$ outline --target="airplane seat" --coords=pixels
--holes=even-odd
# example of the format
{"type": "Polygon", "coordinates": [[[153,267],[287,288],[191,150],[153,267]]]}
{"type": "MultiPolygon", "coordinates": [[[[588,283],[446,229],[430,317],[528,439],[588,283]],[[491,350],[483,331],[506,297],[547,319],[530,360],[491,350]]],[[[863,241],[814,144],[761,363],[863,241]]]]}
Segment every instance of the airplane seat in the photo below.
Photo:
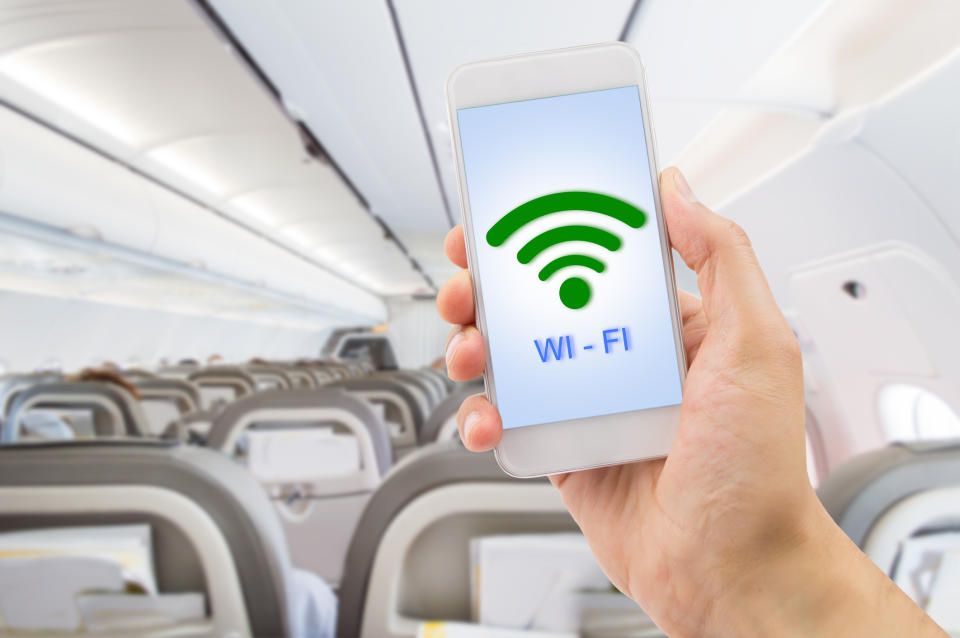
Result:
{"type": "Polygon", "coordinates": [[[818,495],[825,508],[849,537],[889,576],[948,631],[960,631],[960,618],[955,611],[955,588],[960,579],[960,439],[894,444],[882,449],[854,457],[831,473],[818,489],[818,495]]]}
{"type": "Polygon", "coordinates": [[[444,396],[456,387],[456,383],[449,378],[446,373],[431,367],[423,367],[421,371],[437,380],[442,386],[444,388],[443,392],[444,396]]]}
{"type": "Polygon", "coordinates": [[[276,636],[301,635],[304,579],[318,590],[318,604],[336,605],[331,592],[310,575],[299,573],[291,565],[284,537],[274,511],[259,485],[249,474],[226,457],[211,450],[168,442],[126,439],[117,440],[34,443],[0,449],[0,530],[9,531],[56,527],[149,523],[158,588],[163,593],[198,591],[206,595],[207,616],[204,622],[179,629],[179,634],[165,626],[163,635],[220,636],[276,636]]]}
{"type": "Polygon", "coordinates": [[[157,378],[157,375],[147,370],[140,368],[130,368],[120,372],[120,375],[125,378],[134,383],[143,380],[157,378]]]}
{"type": "Polygon", "coordinates": [[[386,426],[365,401],[341,389],[266,390],[228,404],[213,421],[206,446],[245,460],[248,468],[268,490],[280,515],[295,565],[315,572],[331,583],[339,582],[344,556],[356,523],[367,501],[393,463],[392,447],[386,426]]]}
{"type": "Polygon", "coordinates": [[[191,374],[199,370],[201,368],[196,364],[179,364],[175,365],[169,365],[161,367],[156,371],[156,376],[168,378],[177,378],[186,379],[191,374]]]}
{"type": "Polygon", "coordinates": [[[255,379],[240,366],[217,365],[191,371],[187,376],[186,379],[200,388],[202,407],[209,408],[219,403],[228,402],[241,397],[252,394],[256,391],[257,383],[255,379]]]}
{"type": "Polygon", "coordinates": [[[27,387],[41,383],[58,382],[64,380],[64,375],[60,373],[50,372],[41,372],[37,373],[18,374],[16,373],[0,376],[0,415],[5,416],[9,413],[12,403],[17,393],[27,387]]]}
{"type": "Polygon", "coordinates": [[[500,471],[492,453],[478,454],[466,451],[459,442],[450,441],[421,448],[398,462],[368,502],[347,553],[340,590],[340,609],[337,635],[343,638],[367,637],[388,638],[412,637],[423,620],[470,620],[470,580],[469,544],[472,537],[495,534],[569,532],[578,530],[556,491],[546,479],[518,480],[500,471]]]}
{"type": "Polygon", "coordinates": [[[297,365],[293,363],[277,362],[272,362],[271,364],[286,373],[290,380],[292,388],[313,388],[318,387],[316,378],[309,369],[303,366],[297,365]]]}
{"type": "Polygon", "coordinates": [[[391,424],[390,434],[395,455],[402,456],[416,445],[418,433],[425,419],[422,403],[408,386],[394,379],[371,377],[359,377],[361,378],[344,379],[330,383],[327,387],[344,389],[351,393],[375,404],[383,406],[384,420],[391,424]]]}
{"type": "Polygon", "coordinates": [[[184,415],[197,411],[200,407],[201,401],[199,389],[191,383],[181,379],[157,377],[134,378],[133,382],[140,394],[140,402],[148,419],[151,433],[158,436],[162,434],[171,423],[184,415]]]}
{"type": "Polygon", "coordinates": [[[122,436],[144,437],[150,434],[149,422],[139,402],[123,388],[114,384],[90,381],[82,382],[71,382],[61,381],[30,386],[17,393],[4,422],[0,439],[5,443],[14,443],[24,438],[24,421],[29,413],[40,410],[53,412],[68,416],[76,435],[83,437],[101,437],[122,436]]]}
{"type": "Polygon", "coordinates": [[[422,446],[429,443],[443,441],[453,438],[459,439],[459,433],[456,421],[457,411],[464,400],[470,396],[484,391],[482,380],[480,383],[465,383],[450,392],[433,411],[418,434],[418,444],[422,446]]]}
{"type": "Polygon", "coordinates": [[[257,391],[277,389],[290,389],[296,387],[293,380],[287,371],[276,365],[263,363],[248,363],[242,367],[248,374],[254,378],[257,391]]]}
{"type": "Polygon", "coordinates": [[[178,418],[168,424],[160,436],[162,439],[178,441],[201,445],[206,445],[206,441],[215,418],[223,409],[226,404],[218,404],[210,408],[202,408],[183,414],[178,418]]]}
{"type": "Polygon", "coordinates": [[[442,398],[439,392],[433,382],[422,375],[420,371],[410,370],[395,370],[372,375],[376,378],[383,377],[381,378],[393,379],[407,385],[419,400],[424,414],[429,414],[430,412],[442,398]]]}

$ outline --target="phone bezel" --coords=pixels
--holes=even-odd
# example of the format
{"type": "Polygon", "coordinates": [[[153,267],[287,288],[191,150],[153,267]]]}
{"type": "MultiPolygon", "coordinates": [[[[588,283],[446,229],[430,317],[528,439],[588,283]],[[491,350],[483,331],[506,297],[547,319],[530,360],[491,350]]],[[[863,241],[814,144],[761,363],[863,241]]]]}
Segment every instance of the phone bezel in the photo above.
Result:
{"type": "MultiPolygon", "coordinates": [[[[450,75],[446,88],[449,124],[454,146],[468,266],[471,273],[476,273],[476,246],[468,200],[457,116],[458,109],[634,85],[638,86],[658,225],[681,384],[685,384],[686,362],[682,336],[682,327],[670,247],[660,203],[658,163],[642,64],[636,51],[624,43],[608,43],[514,56],[470,63],[457,67],[450,75]]],[[[673,441],[681,405],[669,406],[505,429],[495,453],[501,468],[513,476],[525,478],[573,471],[666,456],[673,441]]],[[[487,361],[491,360],[486,332],[482,285],[478,277],[472,277],[478,329],[484,337],[487,361]]],[[[488,398],[496,405],[495,371],[492,365],[485,368],[484,379],[488,398]]]]}

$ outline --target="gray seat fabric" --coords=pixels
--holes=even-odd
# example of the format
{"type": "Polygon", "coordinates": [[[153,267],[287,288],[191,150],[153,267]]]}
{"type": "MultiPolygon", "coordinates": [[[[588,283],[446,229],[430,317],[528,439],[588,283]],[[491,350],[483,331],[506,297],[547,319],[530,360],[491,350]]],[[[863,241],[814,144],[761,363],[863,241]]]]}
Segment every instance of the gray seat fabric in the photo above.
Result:
{"type": "Polygon", "coordinates": [[[398,381],[409,383],[420,390],[427,399],[427,405],[428,409],[433,409],[439,402],[441,398],[435,386],[425,378],[418,372],[406,370],[398,370],[394,371],[380,373],[373,378],[394,379],[398,381]]]}
{"type": "Polygon", "coordinates": [[[158,376],[149,371],[138,368],[134,368],[125,370],[120,373],[123,377],[135,383],[141,380],[155,378],[158,376]]]}
{"type": "Polygon", "coordinates": [[[367,404],[341,389],[316,389],[270,390],[236,400],[225,406],[215,418],[207,438],[207,446],[216,449],[231,453],[223,448],[232,437],[234,430],[248,414],[259,410],[312,409],[334,408],[346,411],[356,416],[367,428],[370,433],[380,475],[386,474],[393,462],[393,455],[389,433],[385,425],[374,413],[367,404]]]}
{"type": "Polygon", "coordinates": [[[895,444],[883,449],[855,457],[830,474],[818,490],[819,498],[834,520],[857,545],[862,547],[875,523],[884,512],[903,499],[919,492],[946,486],[960,485],[960,440],[951,440],[905,444],[895,444]]]}
{"type": "MultiPolygon", "coordinates": [[[[212,518],[223,535],[234,559],[253,634],[257,636],[282,636],[288,634],[287,605],[287,581],[290,565],[283,533],[273,507],[255,479],[228,458],[212,450],[158,441],[113,440],[62,443],[28,444],[0,449],[0,486],[107,486],[130,485],[159,487],[176,492],[194,502],[212,518]]],[[[152,520],[151,525],[154,539],[158,584],[162,591],[205,590],[204,580],[194,548],[176,525],[170,521],[152,520]]],[[[56,526],[87,525],[143,522],[144,517],[136,512],[118,517],[91,514],[52,516],[48,514],[10,516],[0,512],[0,529],[9,530],[56,526]]]]}
{"type": "Polygon", "coordinates": [[[256,380],[242,368],[235,366],[211,366],[193,371],[187,376],[187,380],[200,386],[211,385],[229,385],[235,388],[238,397],[253,393],[256,389],[256,380]]]}
{"type": "Polygon", "coordinates": [[[209,409],[200,409],[184,414],[178,419],[170,423],[161,435],[162,439],[186,442],[204,445],[206,441],[206,436],[209,432],[209,428],[215,418],[222,410],[222,405],[209,409]],[[205,433],[201,434],[192,426],[202,425],[205,433]]]}
{"type": "Polygon", "coordinates": [[[361,377],[357,378],[345,379],[328,384],[326,388],[341,388],[351,391],[379,391],[388,392],[398,396],[409,408],[413,418],[415,433],[419,432],[423,425],[425,416],[419,402],[410,390],[397,381],[384,378],[361,377]]]}
{"type": "MultiPolygon", "coordinates": [[[[345,560],[341,585],[337,635],[342,638],[352,638],[361,635],[361,625],[367,588],[380,541],[391,522],[410,502],[431,490],[463,482],[494,482],[531,484],[531,480],[520,481],[507,475],[500,470],[492,453],[470,453],[456,440],[428,446],[403,459],[392,471],[373,495],[359,521],[345,560]]],[[[545,482],[545,479],[531,479],[535,482],[545,482]]]]}
{"type": "Polygon", "coordinates": [[[483,386],[475,384],[464,384],[451,392],[434,409],[422,428],[418,433],[418,444],[423,445],[436,441],[440,429],[450,416],[456,413],[463,401],[468,397],[483,391],[483,386]]]}
{"type": "Polygon", "coordinates": [[[175,402],[179,411],[183,414],[199,409],[201,402],[200,394],[196,386],[189,382],[181,379],[156,377],[136,378],[133,382],[144,398],[168,397],[175,402]]]}
{"type": "Polygon", "coordinates": [[[5,375],[0,378],[0,399],[2,399],[2,414],[4,418],[9,415],[10,409],[17,394],[25,388],[36,384],[62,381],[64,377],[62,374],[51,372],[42,372],[38,373],[5,375]]]}
{"type": "Polygon", "coordinates": [[[30,403],[30,408],[56,407],[87,408],[93,409],[95,429],[98,435],[114,435],[109,418],[98,404],[91,402],[88,397],[95,396],[110,402],[116,407],[122,418],[124,433],[129,436],[141,437],[149,435],[149,426],[139,403],[124,389],[114,384],[98,382],[63,382],[36,384],[19,392],[13,402],[7,419],[5,420],[0,438],[4,442],[13,442],[18,440],[20,434],[18,422],[21,415],[30,403]]]}
{"type": "Polygon", "coordinates": [[[280,367],[270,364],[246,364],[243,369],[255,379],[264,378],[269,378],[279,382],[279,388],[288,389],[296,387],[295,383],[288,373],[280,367]]]}

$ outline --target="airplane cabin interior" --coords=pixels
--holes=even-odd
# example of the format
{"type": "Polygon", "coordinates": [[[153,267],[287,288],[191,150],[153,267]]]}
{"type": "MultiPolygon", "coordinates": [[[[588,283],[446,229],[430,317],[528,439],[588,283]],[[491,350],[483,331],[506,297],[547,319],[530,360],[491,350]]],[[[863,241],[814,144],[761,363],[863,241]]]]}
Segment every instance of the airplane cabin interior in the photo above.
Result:
{"type": "MultiPolygon", "coordinates": [[[[679,166],[703,203],[743,228],[802,352],[807,476],[832,519],[877,567],[947,632],[960,636],[960,60],[960,4],[954,0],[664,0],[544,1],[330,0],[4,0],[0,2],[0,530],[0,636],[489,638],[652,637],[665,635],[652,618],[613,584],[548,479],[516,479],[501,470],[492,452],[472,453],[462,445],[457,412],[464,400],[485,390],[483,379],[451,381],[444,357],[451,326],[437,315],[437,292],[459,269],[444,256],[444,238],[462,217],[445,88],[450,71],[465,62],[603,42],[626,42],[643,59],[659,168],[679,166]]],[[[677,288],[698,296],[698,275],[673,254],[677,288]]]]}

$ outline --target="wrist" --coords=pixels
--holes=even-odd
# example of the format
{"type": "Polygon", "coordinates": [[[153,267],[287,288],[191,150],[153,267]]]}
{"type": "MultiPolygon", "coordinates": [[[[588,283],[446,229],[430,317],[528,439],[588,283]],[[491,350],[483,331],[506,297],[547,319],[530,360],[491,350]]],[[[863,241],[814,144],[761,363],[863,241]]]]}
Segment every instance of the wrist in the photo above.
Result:
{"type": "Polygon", "coordinates": [[[768,553],[758,555],[756,563],[738,578],[729,581],[711,607],[705,623],[703,635],[720,636],[873,636],[937,636],[946,635],[847,538],[814,497],[794,536],[768,553]]]}

